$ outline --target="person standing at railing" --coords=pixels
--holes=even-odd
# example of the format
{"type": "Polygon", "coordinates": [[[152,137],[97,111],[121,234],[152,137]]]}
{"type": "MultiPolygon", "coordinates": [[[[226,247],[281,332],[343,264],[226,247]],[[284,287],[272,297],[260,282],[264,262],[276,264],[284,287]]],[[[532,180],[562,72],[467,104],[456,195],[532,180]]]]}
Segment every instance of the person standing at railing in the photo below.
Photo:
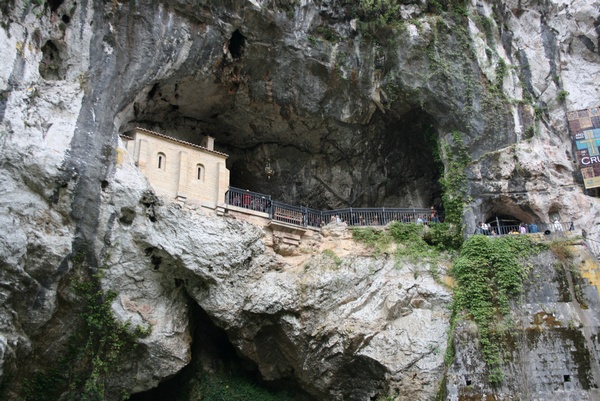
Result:
{"type": "Polygon", "coordinates": [[[558,220],[559,219],[555,219],[553,224],[553,228],[555,232],[562,232],[563,230],[562,226],[558,220]]]}
{"type": "Polygon", "coordinates": [[[538,224],[532,223],[529,226],[529,232],[532,233],[538,233],[539,231],[539,229],[537,225],[538,224]]]}
{"type": "Polygon", "coordinates": [[[436,223],[440,220],[438,220],[437,210],[433,207],[435,206],[431,206],[431,210],[430,219],[431,222],[436,223]]]}
{"type": "Polygon", "coordinates": [[[490,235],[490,228],[488,224],[484,222],[481,225],[481,231],[483,235],[490,235]]]}
{"type": "Polygon", "coordinates": [[[248,189],[247,191],[246,189],[246,194],[245,192],[242,198],[243,200],[243,207],[245,208],[249,208],[251,201],[251,196],[248,189]]]}
{"type": "Polygon", "coordinates": [[[259,201],[258,199],[258,208],[257,210],[261,212],[267,212],[267,205],[266,198],[263,196],[262,195],[259,201]]]}
{"type": "Polygon", "coordinates": [[[527,233],[527,229],[524,223],[522,223],[524,222],[520,223],[519,229],[519,233],[521,234],[525,234],[527,233]]]}

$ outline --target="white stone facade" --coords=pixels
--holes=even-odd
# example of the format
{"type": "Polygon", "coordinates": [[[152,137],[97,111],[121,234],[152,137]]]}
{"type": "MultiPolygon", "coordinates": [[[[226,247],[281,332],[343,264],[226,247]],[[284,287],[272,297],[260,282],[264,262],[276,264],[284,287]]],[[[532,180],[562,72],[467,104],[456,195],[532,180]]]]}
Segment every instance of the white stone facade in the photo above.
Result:
{"type": "Polygon", "coordinates": [[[230,173],[226,166],[227,154],[213,150],[214,139],[208,136],[207,147],[197,145],[141,128],[137,128],[127,134],[132,138],[124,137],[127,142],[127,149],[140,170],[148,179],[157,194],[169,199],[198,204],[207,208],[214,209],[218,204],[223,203],[229,184],[230,173]]]}

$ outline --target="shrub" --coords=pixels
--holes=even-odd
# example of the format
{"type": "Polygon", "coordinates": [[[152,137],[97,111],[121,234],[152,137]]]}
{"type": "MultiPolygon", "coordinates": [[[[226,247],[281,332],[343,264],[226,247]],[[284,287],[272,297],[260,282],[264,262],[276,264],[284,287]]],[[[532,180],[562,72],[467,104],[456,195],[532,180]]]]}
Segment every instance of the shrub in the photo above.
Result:
{"type": "Polygon", "coordinates": [[[477,235],[471,237],[462,246],[460,256],[453,265],[452,272],[456,280],[457,284],[453,301],[453,321],[460,312],[467,312],[478,325],[482,353],[489,370],[488,380],[492,383],[499,383],[503,377],[501,366],[502,362],[500,347],[502,332],[495,328],[509,312],[509,301],[511,297],[516,297],[521,293],[523,281],[527,273],[526,267],[518,260],[522,257],[536,253],[543,249],[542,245],[532,243],[531,239],[526,236],[509,236],[498,238],[477,235]]]}
{"type": "Polygon", "coordinates": [[[412,241],[419,242],[423,241],[421,235],[423,231],[424,225],[420,224],[394,222],[390,227],[390,232],[392,236],[397,242],[404,243],[410,242],[412,241]]]}
{"type": "Polygon", "coordinates": [[[223,373],[218,373],[214,375],[204,375],[200,381],[200,391],[202,401],[237,401],[241,400],[248,401],[291,401],[295,398],[288,393],[283,391],[276,392],[259,386],[253,381],[242,376],[236,375],[227,375],[223,373]]]}
{"type": "Polygon", "coordinates": [[[459,249],[462,243],[462,239],[456,229],[456,225],[445,223],[438,223],[429,225],[429,230],[424,231],[424,240],[429,244],[441,250],[459,249]]]}
{"type": "Polygon", "coordinates": [[[564,102],[567,98],[569,94],[569,92],[564,90],[560,90],[557,95],[557,97],[560,102],[564,102]]]}
{"type": "Polygon", "coordinates": [[[371,228],[370,226],[365,228],[354,228],[352,231],[353,238],[357,241],[361,242],[371,247],[382,246],[389,244],[391,242],[391,238],[389,236],[384,230],[371,228]]]}

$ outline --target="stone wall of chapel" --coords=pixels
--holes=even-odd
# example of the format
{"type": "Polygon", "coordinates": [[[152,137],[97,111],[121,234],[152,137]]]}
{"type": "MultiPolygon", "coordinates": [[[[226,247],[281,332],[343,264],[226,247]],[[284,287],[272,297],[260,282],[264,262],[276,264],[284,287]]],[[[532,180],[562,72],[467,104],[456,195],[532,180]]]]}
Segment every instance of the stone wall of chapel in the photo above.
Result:
{"type": "Polygon", "coordinates": [[[179,194],[185,196],[191,200],[200,200],[205,206],[214,207],[219,203],[222,203],[229,185],[229,171],[225,165],[225,159],[221,156],[206,152],[190,150],[184,157],[187,161],[182,164],[183,168],[180,181],[179,194]],[[201,178],[198,179],[197,165],[202,165],[204,171],[201,178]]]}
{"type": "Polygon", "coordinates": [[[229,171],[225,166],[226,157],[148,134],[142,131],[135,131],[135,139],[128,142],[127,149],[132,154],[140,169],[148,179],[157,194],[173,200],[179,197],[185,197],[186,202],[199,204],[212,208],[223,201],[229,185],[229,171]],[[159,168],[159,152],[165,155],[164,165],[159,168]],[[204,170],[201,178],[198,179],[197,165],[202,165],[204,170]]]}

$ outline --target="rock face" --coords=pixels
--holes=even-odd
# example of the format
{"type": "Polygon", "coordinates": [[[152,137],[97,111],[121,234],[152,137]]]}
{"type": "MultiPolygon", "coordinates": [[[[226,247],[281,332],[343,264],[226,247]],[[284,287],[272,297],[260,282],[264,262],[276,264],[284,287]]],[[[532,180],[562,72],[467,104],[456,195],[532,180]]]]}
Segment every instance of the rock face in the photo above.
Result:
{"type": "MultiPolygon", "coordinates": [[[[144,391],[176,373],[190,360],[190,302],[198,303],[242,355],[255,363],[265,380],[289,379],[317,399],[364,400],[389,392],[404,400],[431,399],[439,387],[446,339],[448,292],[425,273],[427,266],[394,267],[392,261],[347,253],[339,263],[319,254],[299,265],[272,253],[255,227],[233,220],[214,217],[157,199],[118,141],[118,134],[138,125],[194,142],[202,131],[215,135],[219,149],[231,154],[232,185],[272,194],[278,200],[317,207],[366,206],[426,207],[440,203],[439,177],[449,170],[454,131],[459,132],[471,160],[466,169],[465,225],[472,230],[476,221],[503,214],[525,221],[547,222],[556,213],[598,240],[600,207],[593,191],[583,192],[567,131],[565,111],[597,106],[600,69],[599,1],[478,1],[444,12],[423,1],[400,6],[395,28],[380,25],[358,2],[277,0],[113,2],[60,0],[41,2],[14,0],[0,4],[0,228],[0,376],[22,378],[59,355],[75,319],[76,301],[68,284],[77,260],[92,272],[104,269],[103,288],[119,293],[112,310],[121,321],[152,327],[152,334],[141,341],[137,364],[128,364],[112,382],[130,392],[144,391]],[[269,158],[276,172],[268,181],[263,172],[269,158]]],[[[24,396],[19,384],[7,387],[9,400],[24,396]]]]}
{"type": "Polygon", "coordinates": [[[596,400],[600,395],[597,384],[600,378],[599,359],[597,344],[599,326],[597,281],[589,272],[597,270],[597,262],[592,260],[585,249],[581,252],[581,244],[575,244],[570,249],[574,259],[561,260],[550,252],[543,253],[529,260],[531,268],[523,296],[512,304],[510,316],[512,327],[504,336],[502,349],[504,362],[503,371],[505,378],[500,385],[493,387],[488,384],[485,376],[489,373],[484,363],[478,343],[477,328],[472,322],[464,321],[457,325],[455,340],[456,357],[447,374],[446,399],[453,400],[493,397],[502,399],[559,400],[596,400]]]}
{"type": "Polygon", "coordinates": [[[171,203],[163,205],[147,195],[143,186],[134,189],[130,183],[139,174],[129,161],[117,166],[113,181],[104,192],[105,202],[100,214],[101,220],[112,223],[103,228],[105,253],[103,283],[120,294],[113,306],[117,316],[136,325],[153,327],[151,336],[141,340],[148,352],[131,375],[137,377],[130,391],[141,391],[157,384],[160,378],[174,373],[189,361],[190,337],[187,295],[197,302],[216,325],[224,329],[230,341],[242,355],[254,362],[265,381],[291,379],[316,399],[364,400],[405,386],[404,381],[409,379],[411,391],[399,399],[430,399],[437,392],[442,371],[448,324],[448,304],[451,296],[443,286],[432,279],[426,266],[399,265],[392,259],[374,259],[367,250],[357,252],[348,231],[342,226],[324,231],[328,237],[313,239],[313,250],[302,257],[283,258],[264,246],[261,229],[244,222],[212,216],[171,203]],[[319,252],[321,248],[334,251],[319,252]]]}

